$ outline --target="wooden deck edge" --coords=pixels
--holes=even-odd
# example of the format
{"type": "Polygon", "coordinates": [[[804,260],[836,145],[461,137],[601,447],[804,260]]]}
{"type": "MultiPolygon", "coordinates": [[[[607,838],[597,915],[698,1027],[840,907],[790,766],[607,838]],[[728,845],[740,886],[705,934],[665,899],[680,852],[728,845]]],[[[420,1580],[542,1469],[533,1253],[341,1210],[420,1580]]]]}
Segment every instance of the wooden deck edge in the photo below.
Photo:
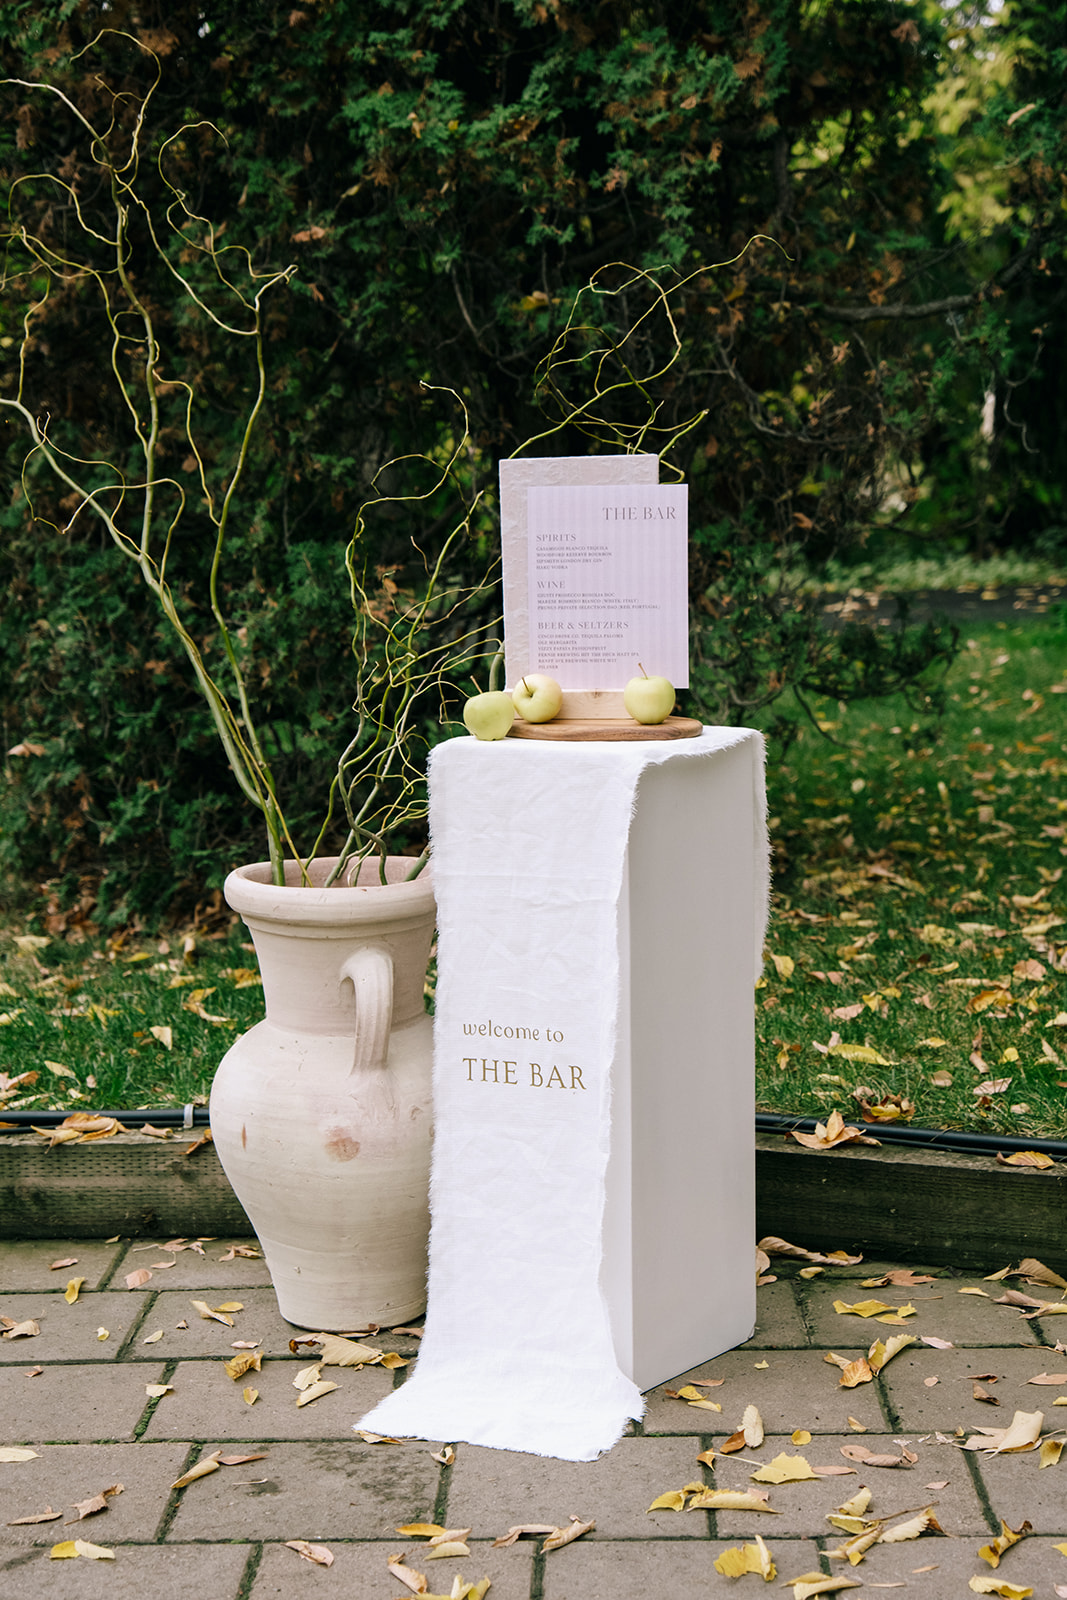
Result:
{"type": "Polygon", "coordinates": [[[215,1150],[209,1143],[194,1149],[203,1129],[162,1141],[135,1133],[123,1133],[105,1140],[49,1147],[39,1136],[16,1134],[0,1138],[0,1238],[105,1238],[115,1234],[131,1237],[165,1234],[171,1237],[225,1234],[247,1237],[254,1232],[222,1169],[215,1150]]]}
{"type": "MultiPolygon", "coordinates": [[[[812,1152],[779,1135],[756,1137],[757,1237],[774,1234],[811,1249],[860,1251],[885,1258],[990,1270],[1030,1254],[1056,1267],[1063,1263],[1067,1226],[1067,1166],[1035,1171],[998,1166],[993,1158],[891,1147],[843,1147],[831,1152],[812,1152]]],[[[21,1238],[252,1234],[252,1227],[228,1183],[212,1146],[203,1145],[186,1155],[197,1136],[187,1133],[162,1142],[131,1132],[85,1145],[66,1145],[50,1150],[37,1135],[10,1135],[0,1140],[0,1237],[21,1238]]]]}
{"type": "Polygon", "coordinates": [[[1032,1255],[1061,1271],[1067,1242],[1067,1166],[1039,1170],[999,1166],[994,1157],[889,1146],[843,1146],[829,1152],[812,1152],[781,1135],[757,1135],[757,1236],[775,1235],[812,1249],[842,1249],[892,1259],[990,1271],[1032,1255]]]}

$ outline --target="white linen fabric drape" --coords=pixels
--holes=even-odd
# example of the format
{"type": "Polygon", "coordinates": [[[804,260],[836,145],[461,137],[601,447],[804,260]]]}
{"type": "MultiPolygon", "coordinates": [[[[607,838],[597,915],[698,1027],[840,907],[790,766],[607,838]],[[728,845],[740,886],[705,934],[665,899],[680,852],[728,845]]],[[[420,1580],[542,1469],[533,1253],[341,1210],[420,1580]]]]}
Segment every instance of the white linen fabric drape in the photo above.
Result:
{"type": "Polygon", "coordinates": [[[641,1393],[619,1368],[600,1282],[606,1168],[610,1149],[612,1072],[620,998],[618,911],[630,823],[642,771],[663,762],[709,758],[746,740],[753,743],[753,848],[762,903],[757,908],[753,977],[759,972],[768,893],[762,741],[751,729],[705,728],[700,737],[672,742],[600,743],[452,740],[435,748],[430,761],[431,828],[439,928],[434,1078],[434,1133],[428,1314],[418,1362],[410,1378],[355,1425],[381,1433],[472,1443],[575,1460],[592,1460],[618,1439],[628,1419],[642,1415],[641,1393]]]}

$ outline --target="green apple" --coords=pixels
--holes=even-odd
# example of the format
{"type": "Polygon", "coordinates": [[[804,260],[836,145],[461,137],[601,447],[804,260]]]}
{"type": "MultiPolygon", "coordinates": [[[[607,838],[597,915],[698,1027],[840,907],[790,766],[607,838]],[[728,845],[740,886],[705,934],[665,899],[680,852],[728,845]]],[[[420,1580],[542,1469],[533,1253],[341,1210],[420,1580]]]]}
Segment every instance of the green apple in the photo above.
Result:
{"type": "Polygon", "coordinates": [[[522,677],[511,693],[515,709],[524,720],[533,723],[543,723],[551,720],[558,715],[562,705],[563,693],[561,686],[555,679],[545,674],[529,673],[522,677]]]}
{"type": "Polygon", "coordinates": [[[503,691],[492,691],[473,696],[466,701],[463,710],[463,721],[469,732],[477,739],[491,741],[505,738],[514,722],[515,710],[511,695],[503,691]]]}
{"type": "Polygon", "coordinates": [[[643,725],[661,724],[673,711],[676,697],[676,690],[669,680],[662,676],[646,675],[642,666],[642,676],[630,679],[624,691],[624,704],[627,711],[634,720],[643,725]]]}

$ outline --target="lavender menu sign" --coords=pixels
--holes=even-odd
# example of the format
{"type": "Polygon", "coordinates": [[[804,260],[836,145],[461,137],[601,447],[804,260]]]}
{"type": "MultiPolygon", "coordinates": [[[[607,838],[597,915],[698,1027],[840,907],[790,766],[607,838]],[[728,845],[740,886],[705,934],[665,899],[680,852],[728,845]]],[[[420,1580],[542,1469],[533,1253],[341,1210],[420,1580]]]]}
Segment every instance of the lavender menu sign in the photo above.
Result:
{"type": "Polygon", "coordinates": [[[687,485],[591,485],[534,486],[527,489],[529,669],[552,674],[568,689],[621,690],[642,665],[647,673],[667,677],[677,688],[688,686],[687,485]]]}

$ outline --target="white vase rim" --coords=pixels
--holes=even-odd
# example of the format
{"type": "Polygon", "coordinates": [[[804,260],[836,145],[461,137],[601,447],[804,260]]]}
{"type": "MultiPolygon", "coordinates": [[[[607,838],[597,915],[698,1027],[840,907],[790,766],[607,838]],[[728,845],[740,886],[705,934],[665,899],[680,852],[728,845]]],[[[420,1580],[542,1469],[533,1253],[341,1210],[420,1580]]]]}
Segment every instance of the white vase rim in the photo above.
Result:
{"type": "MultiPolygon", "coordinates": [[[[223,891],[228,905],[242,916],[254,916],[257,920],[320,925],[341,920],[348,922],[373,922],[432,914],[435,906],[430,863],[413,880],[405,877],[415,863],[413,857],[388,857],[386,884],[377,881],[378,862],[364,863],[364,877],[371,867],[375,880],[355,885],[339,883],[326,887],[322,882],[334,865],[336,858],[321,858],[312,863],[311,876],[321,881],[306,887],[295,880],[280,886],[273,883],[270,862],[249,863],[232,871],[225,880],[223,891]]],[[[299,868],[295,862],[286,862],[286,879],[298,880],[299,868]]]]}

